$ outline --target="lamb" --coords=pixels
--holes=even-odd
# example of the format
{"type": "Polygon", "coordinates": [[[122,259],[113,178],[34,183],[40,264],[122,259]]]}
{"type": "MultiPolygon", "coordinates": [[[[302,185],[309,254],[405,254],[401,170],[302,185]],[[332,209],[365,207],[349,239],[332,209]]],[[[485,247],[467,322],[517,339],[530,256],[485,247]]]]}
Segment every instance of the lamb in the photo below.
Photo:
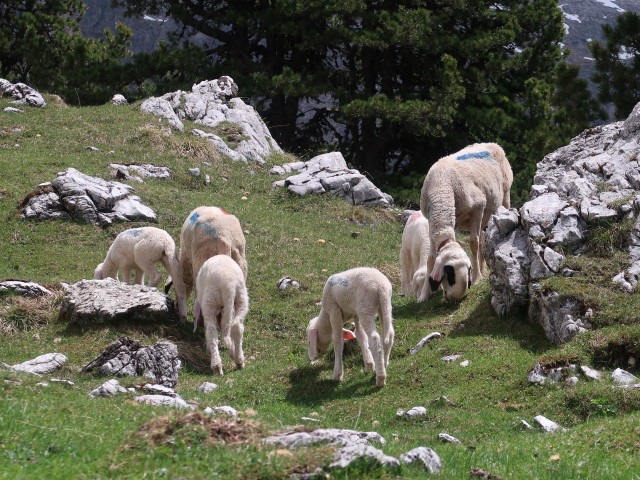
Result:
{"type": "MultiPolygon", "coordinates": [[[[246,241],[239,220],[233,215],[229,214],[219,207],[201,206],[193,210],[188,216],[183,224],[180,236],[180,252],[179,259],[186,291],[186,297],[188,299],[194,287],[194,281],[205,261],[209,258],[219,254],[227,255],[237,262],[243,273],[245,281],[247,276],[247,264],[245,256],[246,241]]],[[[198,315],[194,321],[194,332],[197,327],[198,315]]]]}
{"type": "MultiPolygon", "coordinates": [[[[162,276],[156,267],[156,263],[162,263],[170,277],[182,279],[182,271],[176,253],[175,242],[167,231],[155,227],[140,227],[126,230],[120,233],[112,243],[103,262],[98,265],[94,271],[94,279],[117,278],[120,271],[125,282],[131,284],[131,271],[135,270],[135,277],[133,283],[141,284],[143,280],[143,275],[147,275],[147,285],[153,287],[157,286],[162,276]]],[[[186,290],[182,281],[177,281],[176,286],[176,298],[181,321],[186,320],[186,290]]]]}
{"type": "Polygon", "coordinates": [[[430,293],[438,289],[442,283],[445,299],[458,299],[465,295],[468,288],[479,281],[486,272],[486,264],[480,247],[484,230],[490,217],[501,205],[510,208],[510,190],[513,179],[513,174],[503,149],[495,143],[482,143],[471,145],[454,154],[441,158],[430,169],[424,181],[421,193],[420,205],[423,215],[428,219],[430,228],[430,246],[428,262],[430,293]],[[471,261],[457,241],[454,231],[456,227],[470,232],[471,261]]]}
{"type": "Polygon", "coordinates": [[[355,335],[361,348],[366,371],[376,370],[376,386],[381,387],[385,386],[390,353],[394,340],[394,333],[391,302],[392,286],[387,277],[375,268],[359,267],[330,276],[324,286],[320,314],[309,322],[307,329],[309,359],[313,362],[316,356],[324,354],[332,341],[334,349],[335,359],[333,380],[343,380],[343,324],[351,318],[356,322],[355,335]],[[382,333],[382,341],[374,323],[377,314],[380,318],[382,333]]]}
{"type": "Polygon", "coordinates": [[[429,236],[429,224],[427,220],[419,210],[408,218],[403,231],[400,255],[401,279],[401,290],[403,295],[416,297],[418,302],[424,302],[429,292],[428,274],[429,274],[427,263],[429,252],[430,241],[429,236]]]}
{"type": "Polygon", "coordinates": [[[245,363],[242,345],[244,326],[244,319],[248,311],[248,297],[245,284],[244,273],[236,262],[230,257],[226,255],[215,255],[205,261],[200,269],[196,279],[196,299],[194,308],[198,317],[201,311],[204,320],[206,347],[211,355],[211,368],[215,374],[223,375],[222,361],[220,357],[218,346],[218,327],[222,332],[222,338],[237,368],[244,368],[245,363]]]}

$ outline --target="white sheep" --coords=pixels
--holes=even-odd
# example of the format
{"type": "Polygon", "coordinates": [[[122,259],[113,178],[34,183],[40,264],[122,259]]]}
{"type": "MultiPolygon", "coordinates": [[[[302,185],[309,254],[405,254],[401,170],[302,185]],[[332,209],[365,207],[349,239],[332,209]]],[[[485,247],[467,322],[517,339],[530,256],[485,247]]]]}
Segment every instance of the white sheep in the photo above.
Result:
{"type": "MultiPolygon", "coordinates": [[[[219,254],[227,255],[237,262],[243,273],[246,282],[247,264],[245,256],[246,241],[239,220],[234,216],[217,207],[201,206],[193,210],[188,216],[183,224],[180,236],[180,251],[179,258],[186,290],[186,299],[190,296],[197,275],[201,267],[207,259],[219,254]]],[[[194,318],[194,332],[197,327],[198,316],[194,318]]]]}
{"type": "Polygon", "coordinates": [[[513,173],[503,150],[500,146],[494,143],[482,143],[471,145],[458,152],[440,159],[429,170],[423,184],[420,203],[422,213],[428,219],[430,228],[430,252],[428,261],[430,290],[435,292],[442,285],[446,299],[457,299],[462,297],[473,283],[477,283],[486,272],[486,264],[480,247],[484,230],[491,215],[501,206],[510,207],[510,190],[513,179],[513,173]],[[471,260],[456,241],[454,228],[470,231],[471,260]]]}
{"type": "Polygon", "coordinates": [[[401,291],[404,296],[412,296],[416,298],[418,302],[422,302],[426,300],[429,293],[428,272],[428,261],[430,241],[429,236],[429,224],[427,220],[419,210],[408,218],[403,231],[400,255],[401,279],[401,291]]]}
{"type": "Polygon", "coordinates": [[[359,267],[330,276],[324,286],[320,314],[309,322],[307,329],[309,359],[313,362],[317,355],[322,355],[327,351],[329,344],[333,343],[335,358],[333,380],[343,380],[343,324],[352,318],[355,323],[355,335],[361,347],[366,372],[375,369],[377,387],[383,387],[386,382],[386,370],[394,340],[394,333],[391,302],[392,286],[387,277],[375,268],[359,267]],[[382,341],[376,327],[375,319],[377,314],[381,318],[382,341]]]}
{"type": "Polygon", "coordinates": [[[244,326],[244,319],[248,311],[248,298],[243,271],[233,259],[226,255],[215,255],[204,262],[196,278],[196,299],[194,307],[196,317],[201,313],[204,320],[206,347],[211,355],[211,368],[215,374],[223,375],[222,361],[220,357],[218,346],[219,342],[218,329],[222,331],[222,338],[237,368],[244,368],[244,356],[242,345],[244,326]]]}
{"type": "MultiPolygon", "coordinates": [[[[103,262],[98,265],[94,271],[94,279],[117,278],[120,271],[125,282],[132,284],[131,273],[135,271],[134,283],[139,284],[143,283],[143,276],[147,275],[147,285],[153,287],[157,286],[162,277],[155,264],[161,263],[171,277],[181,279],[182,271],[176,253],[175,242],[167,231],[155,227],[140,227],[126,230],[120,233],[112,243],[103,262]]],[[[181,321],[186,320],[186,291],[183,281],[175,282],[177,304],[181,321]]]]}

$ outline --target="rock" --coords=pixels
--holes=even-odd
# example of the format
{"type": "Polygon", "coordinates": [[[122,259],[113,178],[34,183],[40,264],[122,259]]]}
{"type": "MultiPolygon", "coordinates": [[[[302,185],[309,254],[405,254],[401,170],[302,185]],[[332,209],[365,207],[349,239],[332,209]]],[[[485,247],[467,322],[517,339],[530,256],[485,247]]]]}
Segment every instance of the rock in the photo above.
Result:
{"type": "Polygon", "coordinates": [[[438,332],[432,332],[426,336],[421,339],[416,345],[409,350],[409,355],[414,355],[418,352],[425,346],[427,342],[431,341],[433,339],[442,337],[442,333],[438,332]]]}
{"type": "Polygon", "coordinates": [[[363,444],[348,444],[337,450],[334,454],[332,463],[329,466],[329,468],[346,468],[355,462],[362,463],[373,466],[378,465],[385,467],[396,467],[401,464],[396,458],[386,455],[379,449],[369,445],[363,444]]]}
{"type": "Polygon", "coordinates": [[[120,94],[116,94],[112,97],[111,102],[113,105],[120,106],[129,105],[129,103],[123,95],[120,94]]]}
{"type": "Polygon", "coordinates": [[[13,99],[13,103],[17,103],[42,108],[46,106],[46,103],[41,95],[34,89],[23,83],[19,83],[13,84],[5,79],[0,79],[0,97],[9,97],[13,99]]]}
{"type": "Polygon", "coordinates": [[[406,411],[399,409],[396,414],[400,417],[409,418],[415,418],[420,417],[426,415],[427,411],[425,407],[421,406],[416,406],[406,411]]]}
{"type": "Polygon", "coordinates": [[[34,282],[27,282],[16,280],[6,280],[0,283],[0,292],[12,292],[21,296],[34,298],[36,297],[53,295],[52,291],[34,282]]]}
{"type": "Polygon", "coordinates": [[[234,150],[227,145],[222,138],[212,133],[208,133],[198,129],[192,129],[191,133],[196,136],[200,138],[205,138],[209,143],[213,144],[216,149],[221,155],[229,158],[234,161],[240,161],[247,162],[247,158],[243,155],[234,150]]]}
{"type": "Polygon", "coordinates": [[[401,463],[408,464],[419,462],[431,472],[429,473],[438,474],[442,469],[442,461],[436,452],[432,449],[427,447],[422,446],[413,449],[404,454],[400,455],[399,459],[401,463]]]}
{"type": "Polygon", "coordinates": [[[337,444],[343,445],[354,444],[368,444],[372,441],[385,446],[386,440],[376,432],[361,432],[352,430],[338,429],[318,429],[311,432],[288,432],[268,437],[263,440],[263,443],[290,449],[294,449],[308,446],[316,444],[328,444],[332,445],[337,444]]]}
{"type": "Polygon", "coordinates": [[[204,413],[210,414],[215,413],[215,412],[224,414],[231,417],[237,417],[238,413],[236,409],[232,407],[228,406],[220,406],[216,407],[208,407],[204,409],[204,413]]]}
{"type": "Polygon", "coordinates": [[[111,175],[116,178],[122,180],[132,180],[142,182],[144,178],[163,179],[170,179],[172,176],[171,168],[149,164],[131,164],[127,165],[119,164],[109,164],[109,168],[111,169],[111,175]]]}
{"type": "Polygon", "coordinates": [[[50,183],[41,184],[36,191],[23,200],[21,218],[26,219],[46,220],[55,219],[71,219],[84,223],[91,223],[101,225],[108,225],[116,221],[155,221],[157,217],[154,211],[141,203],[140,198],[132,194],[133,187],[117,182],[108,182],[102,179],[85,175],[73,168],[68,168],[50,183]]]}
{"type": "Polygon", "coordinates": [[[454,362],[462,357],[462,355],[456,354],[452,355],[450,355],[442,357],[441,360],[446,362],[449,363],[450,363],[454,362]]]}
{"type": "Polygon", "coordinates": [[[525,429],[528,430],[532,429],[533,428],[529,423],[524,420],[521,420],[520,422],[520,426],[525,429]]]}
{"type": "Polygon", "coordinates": [[[152,97],[144,101],[140,107],[142,111],[166,118],[174,129],[182,130],[185,126],[180,119],[187,119],[214,129],[223,122],[233,124],[238,131],[236,147],[231,150],[219,136],[206,134],[200,130],[191,133],[206,138],[223,154],[234,160],[250,161],[263,164],[270,155],[283,152],[272,137],[266,125],[253,108],[237,97],[238,87],[230,77],[223,76],[216,80],[202,82],[193,86],[191,92],[178,91],[166,94],[159,98],[152,97]]]}
{"type": "Polygon", "coordinates": [[[299,290],[301,289],[301,285],[298,281],[294,280],[290,277],[283,277],[278,280],[277,286],[278,290],[282,291],[287,289],[289,288],[293,288],[299,290]]]}
{"type": "Polygon", "coordinates": [[[618,384],[631,384],[638,381],[638,378],[629,372],[620,368],[617,368],[612,372],[611,377],[614,382],[618,384]]]}
{"type": "Polygon", "coordinates": [[[75,384],[74,382],[68,379],[52,378],[49,380],[53,383],[59,383],[64,384],[68,386],[74,386],[75,384]]]}
{"type": "Polygon", "coordinates": [[[34,374],[35,375],[43,375],[48,374],[58,369],[59,369],[67,363],[68,359],[64,354],[58,353],[48,353],[18,364],[13,365],[9,368],[16,371],[34,374]]]}
{"type": "Polygon", "coordinates": [[[92,146],[88,146],[84,148],[86,149],[86,150],[94,152],[101,151],[96,147],[92,146]]]}
{"type": "Polygon", "coordinates": [[[539,425],[546,433],[550,433],[554,432],[558,430],[565,431],[566,429],[555,422],[541,415],[539,415],[534,418],[535,423],[539,425]]]}
{"type": "Polygon", "coordinates": [[[166,406],[181,409],[188,409],[192,410],[195,408],[193,406],[186,403],[182,398],[178,397],[170,397],[163,395],[142,395],[134,398],[134,401],[145,404],[155,406],[166,406]]]}
{"type": "Polygon", "coordinates": [[[579,382],[579,381],[578,377],[574,376],[569,376],[571,377],[567,377],[567,378],[565,381],[566,386],[571,387],[572,387],[576,386],[579,382]]]}
{"type": "Polygon", "coordinates": [[[580,369],[586,378],[590,380],[599,380],[602,378],[602,374],[600,372],[585,365],[581,365],[580,369]]]}
{"type": "Polygon", "coordinates": [[[176,321],[176,313],[172,298],[154,288],[138,284],[130,285],[111,278],[101,280],[84,280],[68,286],[65,291],[60,308],[60,318],[72,323],[87,324],[93,324],[109,322],[127,322],[131,323],[172,321],[176,321]]]}
{"type": "Polygon", "coordinates": [[[18,114],[22,114],[26,112],[22,109],[17,108],[13,107],[6,107],[2,110],[6,113],[18,114]]]}
{"type": "MultiPolygon", "coordinates": [[[[346,162],[340,152],[333,152],[314,157],[307,162],[303,162],[303,167],[296,169],[298,173],[283,180],[274,182],[273,185],[277,187],[286,187],[290,191],[302,196],[314,193],[329,193],[339,196],[353,205],[361,205],[370,206],[374,205],[389,206],[393,205],[393,198],[389,195],[382,192],[362,174],[356,170],[348,169],[346,162]]],[[[297,167],[299,162],[295,162],[297,167]]]]}
{"type": "Polygon", "coordinates": [[[462,444],[462,442],[458,439],[446,433],[440,433],[439,435],[438,433],[438,438],[443,441],[449,443],[458,444],[462,444]]]}
{"type": "Polygon", "coordinates": [[[583,309],[583,304],[577,299],[570,296],[561,295],[554,290],[542,291],[538,289],[532,288],[528,312],[530,320],[541,325],[548,339],[557,344],[565,342],[569,340],[578,334],[586,331],[591,325],[579,317],[580,313],[583,309]]]}
{"type": "Polygon", "coordinates": [[[204,394],[208,394],[218,389],[218,385],[214,383],[208,382],[204,382],[198,387],[197,391],[204,394]]]}
{"type": "Polygon", "coordinates": [[[119,393],[126,393],[127,389],[121,386],[117,379],[110,379],[89,393],[89,397],[108,397],[117,395],[119,393]]]}
{"type": "Polygon", "coordinates": [[[469,360],[465,360],[460,363],[460,366],[465,367],[466,367],[470,364],[469,360]]]}
{"type": "Polygon", "coordinates": [[[142,386],[142,390],[150,394],[159,395],[163,395],[171,397],[175,397],[179,396],[173,388],[169,387],[159,384],[152,384],[148,383],[142,386]]]}
{"type": "Polygon", "coordinates": [[[95,359],[82,368],[81,372],[85,373],[97,369],[102,375],[133,376],[142,376],[149,378],[166,387],[174,388],[177,383],[179,370],[181,366],[176,345],[170,342],[160,342],[153,345],[144,347],[136,340],[129,337],[122,337],[109,345],[106,350],[95,359]]]}
{"type": "Polygon", "coordinates": [[[537,363],[532,371],[530,371],[527,377],[527,381],[530,383],[534,383],[543,384],[547,379],[547,377],[542,370],[541,364],[537,363]]]}
{"type": "Polygon", "coordinates": [[[189,167],[188,172],[191,176],[198,177],[200,176],[200,168],[196,167],[194,168],[190,168],[189,167]]]}

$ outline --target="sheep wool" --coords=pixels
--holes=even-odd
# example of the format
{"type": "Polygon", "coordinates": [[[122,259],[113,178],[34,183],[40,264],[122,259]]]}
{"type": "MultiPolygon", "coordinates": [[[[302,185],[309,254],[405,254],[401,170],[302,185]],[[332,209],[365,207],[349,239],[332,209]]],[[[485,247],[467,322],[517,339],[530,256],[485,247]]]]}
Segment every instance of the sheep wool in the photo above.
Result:
{"type": "Polygon", "coordinates": [[[205,329],[206,348],[211,353],[211,368],[215,374],[223,374],[222,362],[219,352],[219,346],[218,327],[221,331],[224,343],[234,361],[237,368],[245,368],[244,355],[242,346],[244,327],[244,320],[248,311],[248,298],[243,271],[233,259],[226,255],[215,255],[204,262],[196,278],[196,299],[194,308],[197,316],[201,311],[205,329]]]}
{"type": "Polygon", "coordinates": [[[440,159],[429,170],[422,186],[420,201],[421,211],[430,223],[430,241],[428,265],[429,273],[429,290],[433,292],[442,286],[446,299],[457,299],[463,297],[471,284],[476,283],[486,274],[486,264],[480,247],[484,230],[490,217],[501,205],[510,208],[510,191],[513,180],[513,174],[503,149],[495,143],[481,143],[471,145],[458,152],[440,159]],[[471,260],[455,239],[455,228],[470,232],[471,260]]]}
{"type": "Polygon", "coordinates": [[[333,343],[335,358],[333,380],[343,380],[343,324],[352,318],[356,325],[355,336],[361,348],[366,371],[376,370],[376,386],[383,387],[386,383],[387,375],[386,371],[394,338],[394,333],[391,302],[392,286],[387,277],[375,268],[359,267],[330,276],[324,286],[319,316],[310,320],[307,329],[309,359],[313,362],[317,355],[322,355],[327,351],[329,344],[333,343]],[[375,325],[376,314],[381,318],[382,339],[375,325]]]}
{"type": "Polygon", "coordinates": [[[404,296],[413,296],[420,302],[425,301],[428,294],[429,285],[428,278],[429,273],[427,263],[429,252],[430,239],[429,238],[429,224],[427,220],[419,210],[408,218],[403,231],[400,255],[401,281],[401,291],[404,296]]]}

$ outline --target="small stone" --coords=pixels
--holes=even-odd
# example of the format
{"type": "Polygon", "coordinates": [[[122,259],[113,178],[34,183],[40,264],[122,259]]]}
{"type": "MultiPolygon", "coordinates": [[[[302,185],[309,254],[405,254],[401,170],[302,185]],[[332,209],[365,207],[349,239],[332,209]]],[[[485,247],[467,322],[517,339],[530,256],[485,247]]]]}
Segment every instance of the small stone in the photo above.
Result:
{"type": "Polygon", "coordinates": [[[87,145],[86,150],[94,152],[96,152],[100,150],[96,147],[92,146],[88,146],[87,145]]]}
{"type": "Polygon", "coordinates": [[[186,403],[182,398],[178,397],[171,397],[164,395],[143,395],[133,398],[137,402],[142,403],[154,406],[167,406],[182,409],[194,409],[194,407],[186,403]]]}
{"type": "Polygon", "coordinates": [[[200,168],[196,167],[192,168],[190,168],[188,169],[188,173],[193,176],[196,177],[200,176],[200,168]]]}
{"type": "Polygon", "coordinates": [[[637,382],[639,379],[629,372],[618,367],[611,375],[612,380],[616,383],[621,384],[631,384],[637,382]]]}
{"type": "Polygon", "coordinates": [[[470,363],[469,360],[465,360],[460,363],[460,366],[465,367],[467,367],[469,364],[470,363]]]}
{"type": "Polygon", "coordinates": [[[457,360],[462,357],[462,355],[456,354],[453,355],[445,356],[441,358],[441,360],[446,362],[449,363],[453,362],[457,360]]]}
{"type": "Polygon", "coordinates": [[[586,378],[590,380],[600,380],[602,376],[600,372],[596,370],[585,365],[581,365],[580,369],[586,378]]]}
{"type": "Polygon", "coordinates": [[[534,420],[545,432],[550,433],[554,432],[558,430],[564,431],[566,429],[555,422],[541,415],[539,415],[534,418],[534,420]]]}
{"type": "Polygon", "coordinates": [[[237,410],[232,407],[228,406],[220,406],[218,407],[209,407],[205,408],[204,413],[211,414],[215,412],[223,413],[224,414],[228,416],[235,417],[236,417],[238,413],[237,410]]]}
{"type": "Polygon", "coordinates": [[[423,348],[426,343],[433,339],[442,337],[442,334],[439,332],[432,332],[426,336],[421,339],[416,346],[410,349],[409,354],[412,355],[416,354],[419,351],[423,348]]]}
{"type": "Polygon", "coordinates": [[[63,383],[67,385],[72,386],[76,384],[72,381],[67,379],[51,378],[50,381],[54,383],[63,383]]]}
{"type": "Polygon", "coordinates": [[[555,454],[555,455],[550,456],[549,460],[552,461],[556,462],[560,460],[560,455],[555,454]]]}
{"type": "Polygon", "coordinates": [[[294,237],[293,240],[295,242],[299,242],[300,240],[300,238],[296,237],[294,237]]]}
{"type": "Polygon", "coordinates": [[[305,417],[301,417],[301,420],[305,421],[318,422],[321,420],[315,419],[317,418],[305,417]]]}
{"type": "Polygon", "coordinates": [[[242,195],[241,200],[245,201],[243,200],[248,200],[248,197],[244,196],[243,197],[242,195]]]}
{"type": "Polygon", "coordinates": [[[439,473],[442,468],[442,461],[436,452],[430,448],[426,447],[417,447],[404,454],[399,457],[400,462],[407,464],[408,463],[420,462],[432,473],[439,473]]]}
{"type": "Polygon", "coordinates": [[[462,442],[458,439],[446,433],[440,433],[439,435],[438,433],[438,438],[443,441],[449,443],[458,444],[462,444],[462,442]]]}
{"type": "Polygon", "coordinates": [[[574,376],[569,376],[565,381],[566,386],[571,387],[572,387],[578,384],[579,381],[578,377],[574,376]]]}
{"type": "Polygon", "coordinates": [[[528,430],[533,428],[529,423],[524,420],[521,420],[520,422],[520,426],[528,430]]]}
{"type": "Polygon", "coordinates": [[[407,418],[414,418],[426,415],[427,411],[425,407],[421,406],[417,406],[405,411],[401,409],[397,410],[397,416],[407,418]]]}
{"type": "Polygon", "coordinates": [[[211,393],[220,387],[217,384],[209,382],[204,382],[198,387],[197,391],[201,393],[207,394],[211,393]]]}

